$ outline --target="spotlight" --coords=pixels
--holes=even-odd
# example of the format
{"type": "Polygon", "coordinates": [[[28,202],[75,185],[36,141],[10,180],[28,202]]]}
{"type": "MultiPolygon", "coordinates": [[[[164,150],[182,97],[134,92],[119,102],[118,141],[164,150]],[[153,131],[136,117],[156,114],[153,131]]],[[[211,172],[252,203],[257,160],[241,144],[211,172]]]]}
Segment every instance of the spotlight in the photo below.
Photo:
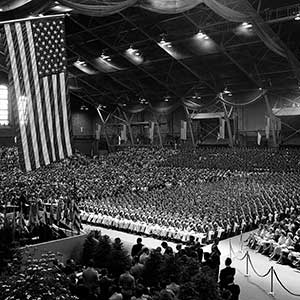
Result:
{"type": "Polygon", "coordinates": [[[259,87],[259,90],[262,91],[264,89],[261,87],[259,87]]]}
{"type": "Polygon", "coordinates": [[[223,94],[224,94],[230,97],[232,96],[232,93],[226,86],[223,92],[223,94]]]}
{"type": "Polygon", "coordinates": [[[109,62],[111,61],[111,57],[108,55],[106,55],[104,51],[103,51],[100,57],[101,59],[109,62]]]}
{"type": "Polygon", "coordinates": [[[294,19],[296,21],[300,21],[300,13],[297,13],[294,19]]]}
{"type": "Polygon", "coordinates": [[[196,36],[198,39],[202,39],[206,40],[209,39],[208,35],[204,33],[200,30],[196,35],[196,36]]]}
{"type": "Polygon", "coordinates": [[[252,24],[247,22],[243,22],[242,25],[244,28],[249,29],[253,27],[253,25],[252,24]]]}
{"type": "Polygon", "coordinates": [[[169,102],[170,98],[171,97],[167,95],[164,99],[165,102],[169,102]]]}
{"type": "Polygon", "coordinates": [[[76,60],[75,64],[86,67],[87,65],[88,64],[84,61],[79,60],[81,59],[77,59],[77,62],[76,60]]]}
{"type": "Polygon", "coordinates": [[[160,43],[159,41],[160,46],[164,47],[171,48],[172,46],[171,42],[166,41],[164,35],[161,39],[160,43]]]}
{"type": "Polygon", "coordinates": [[[139,100],[141,104],[143,104],[147,102],[147,100],[143,97],[139,97],[139,100]]]}
{"type": "Polygon", "coordinates": [[[80,110],[84,111],[88,111],[88,107],[83,104],[82,104],[80,108],[80,110]]]}

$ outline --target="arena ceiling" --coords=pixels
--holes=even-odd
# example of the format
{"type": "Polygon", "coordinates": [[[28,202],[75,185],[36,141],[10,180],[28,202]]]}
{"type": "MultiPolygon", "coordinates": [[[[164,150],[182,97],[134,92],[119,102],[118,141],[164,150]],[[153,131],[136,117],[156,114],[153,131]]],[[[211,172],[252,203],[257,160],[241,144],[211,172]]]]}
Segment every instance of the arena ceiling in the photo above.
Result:
{"type": "MultiPolygon", "coordinates": [[[[251,26],[228,22],[202,3],[183,13],[169,15],[156,13],[136,7],[132,7],[107,17],[93,17],[79,14],[53,2],[42,8],[35,8],[35,12],[30,14],[55,14],[67,11],[66,24],[69,81],[72,101],[79,102],[83,101],[95,105],[139,103],[141,100],[152,103],[163,101],[175,101],[182,98],[192,98],[198,101],[205,101],[226,88],[233,93],[248,92],[262,87],[280,93],[290,90],[298,91],[299,87],[295,72],[286,58],[282,57],[270,50],[256,34],[251,26]],[[199,35],[199,30],[209,38],[199,35]]],[[[296,58],[300,61],[299,37],[300,21],[296,21],[295,17],[300,10],[299,1],[291,0],[251,0],[252,5],[265,22],[292,51],[296,58]]],[[[20,6],[37,0],[0,0],[0,8],[2,20],[14,16],[8,8],[14,10],[20,6]]],[[[0,51],[0,63],[2,82],[8,76],[3,49],[0,51]]],[[[29,16],[27,10],[23,17],[29,16]]]]}

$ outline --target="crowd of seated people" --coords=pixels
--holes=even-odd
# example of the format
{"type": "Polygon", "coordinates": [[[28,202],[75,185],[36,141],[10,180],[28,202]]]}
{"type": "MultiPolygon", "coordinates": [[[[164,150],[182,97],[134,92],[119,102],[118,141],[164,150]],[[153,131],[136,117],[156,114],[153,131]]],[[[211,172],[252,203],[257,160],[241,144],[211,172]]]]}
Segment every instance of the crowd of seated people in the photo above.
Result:
{"type": "Polygon", "coordinates": [[[14,203],[19,201],[21,195],[25,195],[26,201],[48,203],[68,202],[73,197],[79,204],[84,222],[147,235],[153,235],[162,239],[187,241],[192,234],[200,243],[209,241],[216,237],[223,238],[254,228],[260,223],[272,222],[288,208],[299,210],[299,196],[300,192],[298,167],[300,156],[296,150],[286,149],[278,150],[211,148],[203,148],[192,151],[146,148],[131,148],[94,159],[77,154],[71,158],[26,174],[21,172],[18,166],[16,148],[2,148],[0,152],[1,165],[0,176],[0,205],[4,206],[6,202],[14,203]]]}
{"type": "Polygon", "coordinates": [[[273,222],[268,222],[265,224],[260,224],[258,231],[248,237],[248,246],[265,255],[268,255],[270,260],[275,260],[281,264],[287,264],[293,267],[300,269],[300,209],[286,208],[285,214],[277,215],[273,222]]]}

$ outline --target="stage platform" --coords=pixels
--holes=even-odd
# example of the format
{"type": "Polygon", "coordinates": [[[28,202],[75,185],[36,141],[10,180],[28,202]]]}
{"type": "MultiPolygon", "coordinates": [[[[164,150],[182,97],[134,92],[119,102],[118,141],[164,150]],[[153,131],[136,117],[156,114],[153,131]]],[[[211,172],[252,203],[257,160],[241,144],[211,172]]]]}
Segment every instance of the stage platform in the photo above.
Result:
{"type": "MultiPolygon", "coordinates": [[[[299,271],[288,266],[277,264],[273,261],[269,261],[269,258],[252,250],[241,244],[241,240],[246,240],[249,234],[245,233],[242,237],[238,236],[226,240],[220,241],[219,247],[221,251],[221,268],[225,267],[224,266],[225,257],[231,257],[233,261],[232,266],[236,268],[235,283],[240,284],[241,292],[239,300],[264,300],[268,299],[287,300],[300,300],[300,270],[299,271]],[[299,296],[293,296],[283,289],[274,276],[274,296],[270,295],[271,287],[270,274],[264,278],[261,278],[257,276],[249,264],[249,277],[245,277],[246,271],[246,260],[240,261],[239,258],[242,258],[245,254],[247,250],[257,274],[263,275],[273,266],[280,280],[285,287],[292,292],[299,295],[299,296]],[[230,252],[230,241],[232,246],[230,252]]],[[[136,243],[137,235],[127,233],[95,226],[84,225],[84,231],[99,230],[104,234],[108,235],[112,240],[117,237],[120,237],[125,247],[129,252],[134,243],[136,243]]],[[[158,240],[150,237],[142,237],[144,245],[150,248],[155,248],[161,245],[162,240],[158,240]]],[[[210,245],[203,247],[204,251],[210,252],[211,246],[210,245]]],[[[176,243],[167,242],[175,250],[176,243]]]]}

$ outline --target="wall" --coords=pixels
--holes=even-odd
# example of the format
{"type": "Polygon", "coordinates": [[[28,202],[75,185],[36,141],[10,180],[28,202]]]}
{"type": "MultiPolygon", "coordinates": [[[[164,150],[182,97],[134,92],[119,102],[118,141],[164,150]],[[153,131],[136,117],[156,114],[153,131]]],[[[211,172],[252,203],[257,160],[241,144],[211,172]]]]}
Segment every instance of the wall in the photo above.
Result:
{"type": "Polygon", "coordinates": [[[41,258],[41,255],[48,252],[57,253],[61,254],[60,260],[65,263],[67,259],[72,258],[76,261],[80,261],[82,251],[86,236],[86,233],[81,235],[75,236],[57,240],[52,241],[33,245],[26,246],[26,248],[21,248],[27,250],[32,256],[32,257],[37,259],[41,258]]]}
{"type": "MultiPolygon", "coordinates": [[[[80,110],[80,105],[72,105],[71,109],[72,113],[72,126],[73,142],[74,148],[85,154],[92,155],[102,151],[107,152],[107,146],[105,138],[102,131],[100,141],[95,141],[95,134],[97,126],[99,123],[99,117],[95,109],[89,107],[89,111],[84,111],[80,110]]],[[[239,144],[244,146],[249,145],[256,145],[257,137],[257,131],[261,131],[263,144],[266,145],[265,131],[267,110],[264,100],[262,99],[252,104],[235,109],[236,121],[236,127],[238,131],[237,139],[239,140],[239,144]]],[[[180,137],[180,120],[186,120],[185,114],[182,108],[179,108],[168,115],[160,115],[158,119],[164,144],[168,144],[172,139],[180,137]]],[[[290,128],[284,125],[284,123],[297,129],[300,128],[300,115],[293,118],[282,118],[283,123],[281,135],[281,140],[283,140],[292,133],[290,128]]],[[[14,144],[15,131],[13,127],[0,128],[0,146],[5,145],[10,146],[14,144]]],[[[117,144],[121,129],[121,127],[116,125],[121,122],[115,119],[110,120],[116,126],[108,126],[107,131],[112,143],[117,144]]],[[[142,135],[147,135],[149,128],[144,125],[131,126],[135,140],[142,135]]],[[[155,121],[151,112],[145,110],[145,112],[135,115],[133,119],[134,122],[149,121],[155,121]]],[[[300,145],[300,132],[284,143],[287,145],[300,145]]],[[[194,121],[193,124],[195,138],[196,142],[201,133],[201,122],[194,121]]],[[[154,144],[159,144],[157,130],[155,132],[154,144]]],[[[217,139],[214,137],[208,139],[208,143],[215,144],[217,139]]],[[[191,137],[188,129],[187,135],[189,141],[191,137]]],[[[272,106],[275,100],[271,98],[270,101],[272,106]]],[[[128,145],[130,140],[128,135],[128,145]]]]}

